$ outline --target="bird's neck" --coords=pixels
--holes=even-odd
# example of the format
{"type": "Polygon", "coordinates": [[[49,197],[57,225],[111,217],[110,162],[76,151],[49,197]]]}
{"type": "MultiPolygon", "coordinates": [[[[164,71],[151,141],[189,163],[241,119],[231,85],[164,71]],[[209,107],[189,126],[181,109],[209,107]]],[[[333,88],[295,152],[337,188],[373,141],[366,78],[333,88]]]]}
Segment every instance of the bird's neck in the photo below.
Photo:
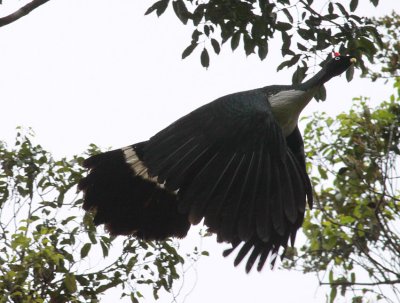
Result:
{"type": "Polygon", "coordinates": [[[268,100],[271,106],[271,110],[276,120],[281,127],[283,133],[285,137],[291,134],[297,125],[298,119],[301,112],[305,107],[311,100],[315,94],[317,87],[312,88],[307,90],[295,89],[283,90],[277,93],[268,96],[268,100]]]}
{"type": "Polygon", "coordinates": [[[318,88],[319,87],[328,81],[332,78],[326,71],[327,70],[322,69],[310,79],[302,83],[297,85],[297,88],[306,91],[308,91],[314,88],[318,88]]]}
{"type": "Polygon", "coordinates": [[[295,129],[300,113],[311,100],[321,85],[328,81],[332,76],[329,75],[325,69],[322,69],[310,79],[300,84],[292,86],[277,86],[269,87],[268,101],[269,101],[273,115],[281,127],[284,135],[287,136],[295,129]]]}

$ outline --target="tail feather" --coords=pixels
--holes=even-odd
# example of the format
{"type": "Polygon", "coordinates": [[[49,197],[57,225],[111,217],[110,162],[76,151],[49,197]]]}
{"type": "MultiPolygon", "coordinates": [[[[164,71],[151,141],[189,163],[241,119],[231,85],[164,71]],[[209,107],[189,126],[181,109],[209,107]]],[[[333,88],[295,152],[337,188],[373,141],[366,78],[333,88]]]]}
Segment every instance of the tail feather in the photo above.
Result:
{"type": "MultiPolygon", "coordinates": [[[[82,179],[78,185],[78,190],[82,190],[84,194],[84,201],[83,208],[88,211],[95,212],[94,224],[105,224],[106,229],[113,235],[126,235],[131,234],[146,240],[160,240],[170,237],[185,237],[190,226],[187,215],[179,213],[177,197],[175,193],[167,190],[155,180],[142,172],[135,171],[136,163],[128,163],[124,149],[119,149],[90,157],[84,161],[83,166],[90,169],[88,176],[82,179]]],[[[146,142],[125,148],[138,155],[138,162],[141,157],[141,150],[146,142]]],[[[142,167],[144,163],[139,163],[142,167]]]]}

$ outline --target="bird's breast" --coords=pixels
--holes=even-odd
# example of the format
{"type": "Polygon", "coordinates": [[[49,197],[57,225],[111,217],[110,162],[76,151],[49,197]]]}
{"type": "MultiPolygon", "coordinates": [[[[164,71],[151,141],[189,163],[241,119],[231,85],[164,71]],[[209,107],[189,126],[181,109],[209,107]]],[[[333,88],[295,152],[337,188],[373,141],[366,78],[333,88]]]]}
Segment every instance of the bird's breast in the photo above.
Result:
{"type": "Polygon", "coordinates": [[[316,91],[315,89],[306,91],[292,89],[278,92],[273,94],[267,95],[268,101],[271,106],[273,115],[281,127],[285,137],[291,134],[297,125],[299,116],[301,112],[310,101],[313,97],[316,91]]]}

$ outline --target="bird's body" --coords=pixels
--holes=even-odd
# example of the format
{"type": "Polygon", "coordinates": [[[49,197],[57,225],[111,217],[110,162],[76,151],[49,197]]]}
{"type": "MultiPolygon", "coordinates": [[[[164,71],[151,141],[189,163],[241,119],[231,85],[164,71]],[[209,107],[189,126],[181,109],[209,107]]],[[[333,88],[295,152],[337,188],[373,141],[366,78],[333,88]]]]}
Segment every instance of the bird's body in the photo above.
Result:
{"type": "Polygon", "coordinates": [[[226,255],[239,245],[243,244],[235,260],[236,265],[247,255],[246,271],[249,271],[258,258],[258,271],[262,268],[268,256],[277,252],[280,247],[286,247],[290,238],[293,243],[297,231],[303,221],[306,203],[312,204],[312,191],[310,181],[306,171],[302,137],[297,126],[297,121],[301,111],[313,97],[318,88],[332,77],[341,73],[352,63],[350,57],[339,56],[340,60],[332,59],[324,70],[305,83],[293,86],[275,85],[224,96],[197,109],[173,123],[146,141],[131,145],[124,148],[93,156],[84,161],[84,166],[91,169],[89,175],[81,180],[78,188],[84,191],[84,210],[95,210],[95,224],[105,224],[110,233],[118,235],[133,235],[146,240],[161,240],[172,236],[181,238],[186,236],[191,224],[197,224],[203,219],[210,231],[216,233],[218,241],[231,243],[233,247],[226,255]]]}

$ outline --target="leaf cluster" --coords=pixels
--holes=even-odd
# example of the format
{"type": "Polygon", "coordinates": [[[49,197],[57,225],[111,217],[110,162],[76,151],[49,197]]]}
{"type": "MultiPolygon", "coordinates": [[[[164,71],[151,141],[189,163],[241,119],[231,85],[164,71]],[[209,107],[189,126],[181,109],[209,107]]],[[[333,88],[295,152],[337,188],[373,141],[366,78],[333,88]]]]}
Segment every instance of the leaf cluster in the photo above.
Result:
{"type": "Polygon", "coordinates": [[[329,279],[320,279],[320,284],[331,286],[330,302],[334,301],[339,290],[343,297],[347,292],[356,291],[352,302],[368,302],[365,293],[376,293],[376,300],[384,299],[390,302],[387,296],[388,292],[375,287],[389,285],[394,293],[398,292],[396,285],[400,285],[400,232],[399,227],[400,215],[399,173],[397,169],[400,159],[400,104],[400,80],[395,85],[397,92],[391,96],[390,101],[382,102],[377,108],[370,108],[366,98],[355,98],[353,106],[349,113],[342,113],[334,119],[324,114],[315,114],[306,126],[305,137],[307,157],[313,161],[312,180],[315,190],[316,205],[313,211],[308,211],[302,228],[308,241],[299,251],[292,249],[291,260],[284,264],[289,267],[299,267],[305,272],[329,272],[329,279]]]}
{"type": "Polygon", "coordinates": [[[378,50],[375,57],[380,63],[378,71],[375,66],[368,67],[368,76],[374,81],[381,78],[394,78],[400,76],[400,15],[393,10],[392,14],[379,19],[371,19],[371,21],[376,27],[380,29],[382,43],[378,45],[378,50]]]}
{"type": "MultiPolygon", "coordinates": [[[[177,250],[177,244],[171,240],[160,242],[145,242],[133,238],[117,239],[97,230],[93,224],[92,215],[81,210],[82,199],[76,192],[76,184],[85,172],[79,164],[83,161],[83,157],[77,156],[67,159],[56,160],[40,146],[32,142],[33,132],[19,129],[14,146],[9,147],[4,142],[0,143],[0,302],[97,302],[106,291],[112,288],[119,287],[122,297],[127,296],[134,302],[143,301],[143,291],[151,290],[156,300],[162,291],[173,293],[173,286],[181,279],[184,265],[189,260],[181,256],[177,250]]],[[[191,264],[195,262],[202,254],[197,249],[189,254],[191,264]]],[[[92,154],[100,152],[96,146],[92,144],[87,153],[92,154]]]]}
{"type": "MultiPolygon", "coordinates": [[[[321,7],[321,2],[310,0],[210,0],[206,1],[190,0],[158,0],[147,10],[146,14],[156,13],[160,17],[170,5],[181,22],[186,25],[191,22],[194,28],[190,45],[183,51],[182,58],[189,56],[197,47],[201,47],[200,59],[203,66],[208,67],[210,63],[210,50],[219,55],[221,46],[229,42],[232,50],[236,50],[241,43],[246,55],[257,54],[261,61],[267,57],[270,41],[278,35],[282,38],[281,53],[284,59],[278,66],[277,70],[297,66],[292,82],[299,82],[306,76],[307,71],[314,66],[309,64],[311,59],[315,59],[316,54],[329,53],[334,50],[347,54],[355,55],[359,61],[359,65],[365,74],[367,70],[364,62],[365,58],[372,62],[378,46],[382,44],[380,35],[374,23],[370,20],[356,14],[359,1],[353,0],[344,5],[341,1],[330,1],[321,7]]],[[[378,6],[380,0],[373,0],[373,5],[378,6]]]]}

